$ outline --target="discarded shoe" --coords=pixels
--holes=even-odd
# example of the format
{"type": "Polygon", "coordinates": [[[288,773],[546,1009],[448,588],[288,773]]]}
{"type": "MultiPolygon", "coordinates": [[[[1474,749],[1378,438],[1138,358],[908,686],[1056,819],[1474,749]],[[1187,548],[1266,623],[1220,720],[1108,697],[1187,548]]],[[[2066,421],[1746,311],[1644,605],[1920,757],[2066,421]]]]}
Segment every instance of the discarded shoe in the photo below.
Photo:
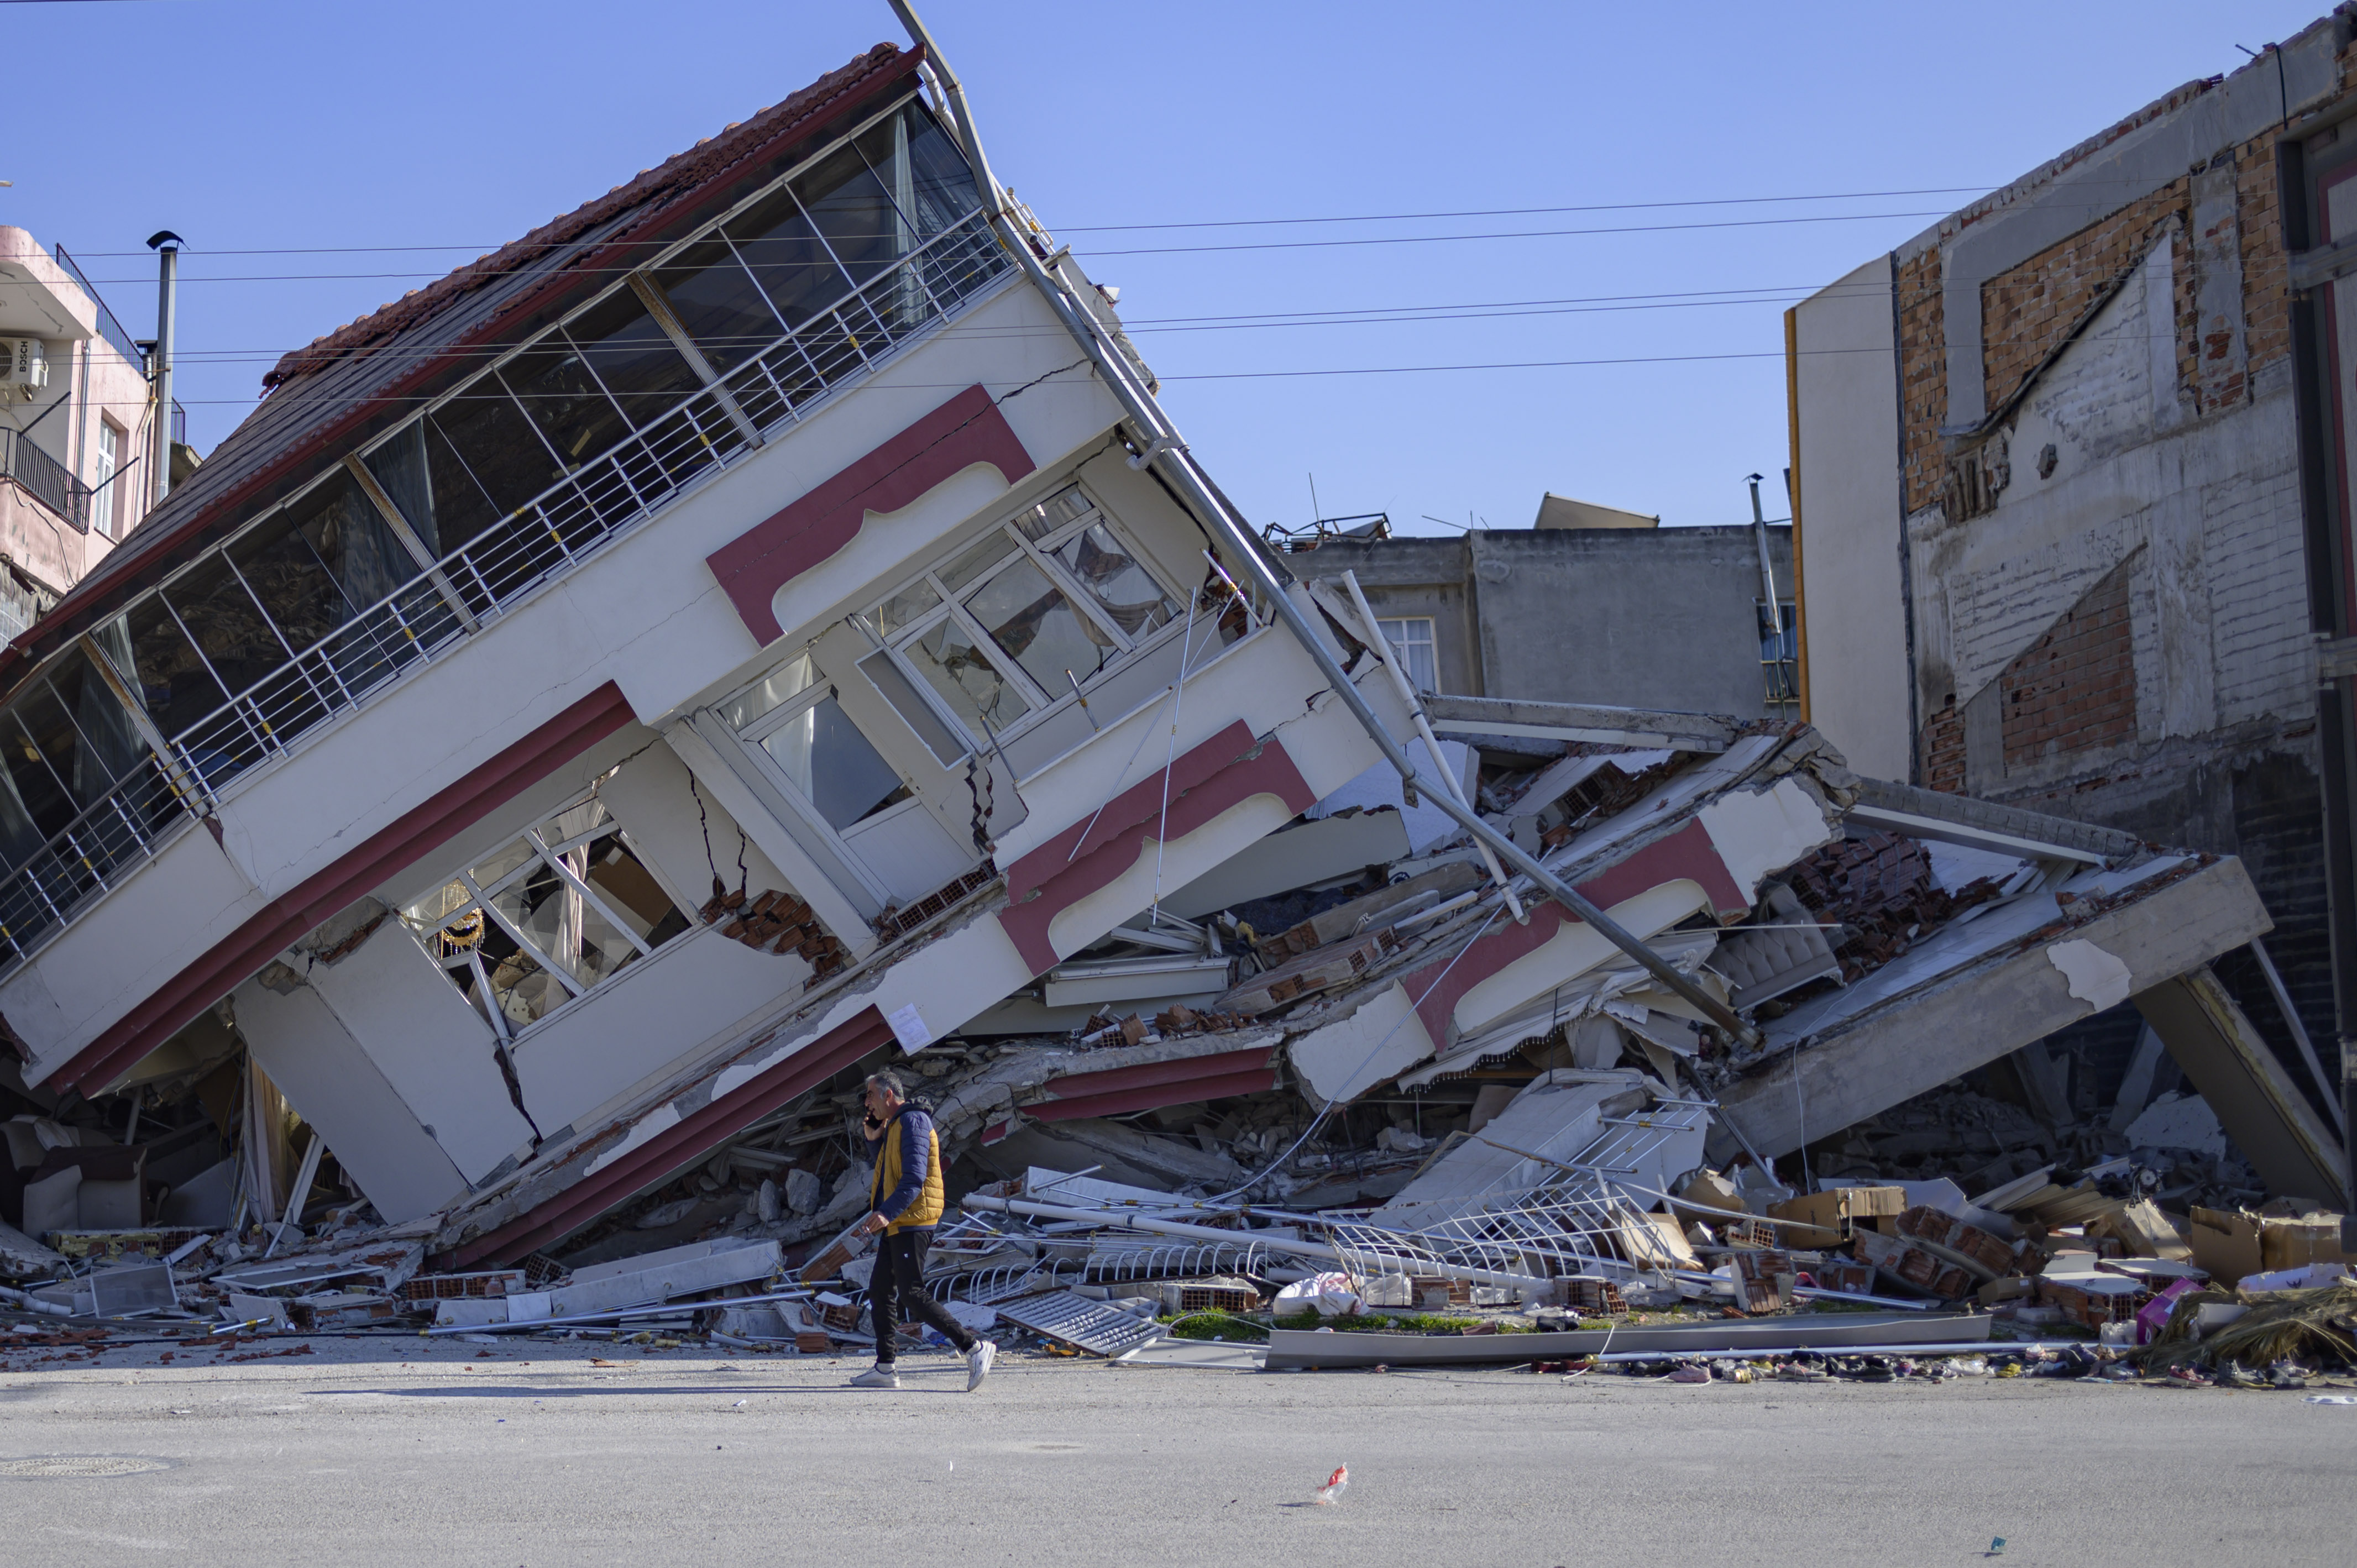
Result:
{"type": "Polygon", "coordinates": [[[900,1385],[894,1368],[887,1364],[879,1363],[850,1380],[850,1387],[866,1389],[898,1389],[900,1385]]]}
{"type": "Polygon", "coordinates": [[[995,1359],[996,1345],[993,1341],[980,1340],[963,1356],[970,1374],[965,1391],[973,1391],[979,1388],[989,1374],[995,1359]]]}
{"type": "Polygon", "coordinates": [[[1669,1374],[1669,1380],[1674,1383],[1688,1384],[1706,1384],[1713,1380],[1708,1367],[1694,1363],[1681,1364],[1669,1374]]]}

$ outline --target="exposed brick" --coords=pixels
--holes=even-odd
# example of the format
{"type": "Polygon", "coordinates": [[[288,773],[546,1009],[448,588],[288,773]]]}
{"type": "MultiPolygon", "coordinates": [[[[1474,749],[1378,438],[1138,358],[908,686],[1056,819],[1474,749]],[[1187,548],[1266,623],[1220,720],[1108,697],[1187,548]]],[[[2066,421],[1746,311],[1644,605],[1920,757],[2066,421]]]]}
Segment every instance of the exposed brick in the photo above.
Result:
{"type": "Polygon", "coordinates": [[[2002,740],[2007,768],[2132,742],[2137,733],[2128,584],[2129,564],[2124,563],[2104,576],[1999,676],[2002,740]]]}
{"type": "MultiPolygon", "coordinates": [[[[2183,177],[1982,284],[1985,404],[1994,410],[2010,397],[2125,275],[2140,262],[2164,230],[2184,219],[2190,180],[2183,177]]],[[[2190,328],[2192,280],[2184,244],[2179,244],[2174,257],[2179,324],[2190,328]]],[[[2180,347],[2181,376],[2190,385],[2198,348],[2189,329],[2180,347]]]]}
{"type": "Polygon", "coordinates": [[[1900,362],[1906,510],[1911,513],[1932,503],[1947,474],[1944,445],[1937,431],[1946,417],[1947,402],[1944,306],[1942,292],[1942,256],[1934,246],[1900,266],[1896,286],[1900,362]]]}
{"type": "Polygon", "coordinates": [[[1927,787],[1946,792],[1963,793],[1966,778],[1964,732],[1962,715],[1952,692],[1942,709],[1922,725],[1923,775],[1927,787]]]}

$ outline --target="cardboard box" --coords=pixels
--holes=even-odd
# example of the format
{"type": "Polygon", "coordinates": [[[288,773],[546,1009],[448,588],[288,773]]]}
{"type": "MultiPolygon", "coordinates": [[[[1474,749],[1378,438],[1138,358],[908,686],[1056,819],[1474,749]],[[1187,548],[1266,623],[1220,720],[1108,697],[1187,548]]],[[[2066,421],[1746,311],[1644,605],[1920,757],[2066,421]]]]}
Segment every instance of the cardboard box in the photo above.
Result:
{"type": "Polygon", "coordinates": [[[2197,1207],[2190,1208],[2189,1242],[2193,1263],[2206,1272],[2218,1284],[2232,1285],[2244,1274],[2262,1271],[2258,1218],[2243,1211],[2222,1211],[2197,1207]]]}
{"type": "Polygon", "coordinates": [[[1900,1187],[1840,1187],[1768,1207],[1768,1218],[1807,1222],[1808,1229],[1789,1226],[1781,1228],[1781,1240],[1788,1247],[1831,1248],[1848,1239],[1856,1220],[1899,1215],[1905,1209],[1905,1191],[1900,1187]]]}
{"type": "Polygon", "coordinates": [[[2301,1216],[2270,1216],[2244,1211],[2222,1211],[2195,1208],[2190,1215],[2191,1261],[2222,1284],[2233,1284],[2246,1274],[2304,1266],[2310,1263],[2357,1262],[2341,1248],[2341,1216],[2319,1212],[2301,1216]]]}
{"type": "Polygon", "coordinates": [[[2317,1213],[2295,1219],[2262,1218],[2259,1227],[2260,1270],[2252,1272],[2270,1272],[2320,1263],[2357,1262],[2341,1249],[2341,1216],[2335,1214],[2317,1213]]]}

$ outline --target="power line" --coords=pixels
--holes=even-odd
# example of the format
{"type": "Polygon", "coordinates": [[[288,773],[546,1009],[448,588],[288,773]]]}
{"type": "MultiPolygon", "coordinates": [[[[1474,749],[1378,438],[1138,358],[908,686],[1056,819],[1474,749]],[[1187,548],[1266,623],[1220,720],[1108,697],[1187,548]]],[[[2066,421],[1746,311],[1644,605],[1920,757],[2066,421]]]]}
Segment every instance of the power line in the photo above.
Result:
{"type": "MultiPolygon", "coordinates": [[[[1241,242],[1213,245],[1145,247],[1082,252],[1092,258],[1317,248],[1333,248],[1663,232],[1938,217],[1943,213],[1926,211],[1810,215],[1768,219],[1724,220],[1671,224],[1636,224],[1597,228],[1405,236],[1369,236],[1342,239],[1241,242]]],[[[440,273],[388,272],[210,275],[182,271],[180,283],[277,283],[312,281],[407,281],[437,279],[450,274],[440,273]]],[[[591,268],[558,265],[548,270],[577,277],[624,274],[636,270],[632,265],[591,268]]],[[[485,269],[477,276],[492,277],[537,266],[545,257],[511,268],[485,269]]],[[[93,279],[94,284],[136,285],[152,282],[152,278],[93,279]]],[[[829,236],[839,242],[885,236],[829,236]]]]}
{"type": "MultiPolygon", "coordinates": [[[[1821,296],[1829,292],[1803,285],[1762,285],[1754,291],[1695,291],[1674,295],[1577,296],[1563,299],[1377,306],[1349,310],[1265,313],[1232,316],[1125,318],[1124,328],[1134,334],[1279,328],[1297,327],[1351,327],[1515,319],[1544,316],[1735,306],[1780,306],[1796,298],[1821,296]]],[[[371,358],[439,360],[492,359],[510,352],[514,345],[401,346],[362,350],[371,358]]],[[[261,348],[183,350],[178,357],[181,364],[225,365],[273,362],[294,349],[261,348]]],[[[1026,326],[1002,328],[968,328],[968,336],[996,340],[1064,336],[1060,327],[1026,326]]],[[[705,334],[695,338],[707,350],[763,349],[777,340],[777,335],[736,338],[705,334]]]]}

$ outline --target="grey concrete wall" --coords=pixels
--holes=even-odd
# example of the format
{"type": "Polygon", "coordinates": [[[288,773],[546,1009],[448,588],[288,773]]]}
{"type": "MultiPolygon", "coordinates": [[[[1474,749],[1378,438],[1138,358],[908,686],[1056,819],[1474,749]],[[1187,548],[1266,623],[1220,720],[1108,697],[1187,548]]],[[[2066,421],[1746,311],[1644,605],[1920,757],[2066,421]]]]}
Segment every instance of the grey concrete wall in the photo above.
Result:
{"type": "MultiPolygon", "coordinates": [[[[1747,526],[1634,530],[1487,531],[1455,540],[1405,539],[1326,547],[1292,564],[1310,577],[1355,571],[1379,617],[1430,615],[1436,619],[1442,688],[1461,694],[1612,704],[1759,716],[1765,711],[1755,615],[1760,585],[1753,531],[1747,526]]],[[[1769,531],[1780,598],[1793,597],[1789,530],[1769,531]]]]}

